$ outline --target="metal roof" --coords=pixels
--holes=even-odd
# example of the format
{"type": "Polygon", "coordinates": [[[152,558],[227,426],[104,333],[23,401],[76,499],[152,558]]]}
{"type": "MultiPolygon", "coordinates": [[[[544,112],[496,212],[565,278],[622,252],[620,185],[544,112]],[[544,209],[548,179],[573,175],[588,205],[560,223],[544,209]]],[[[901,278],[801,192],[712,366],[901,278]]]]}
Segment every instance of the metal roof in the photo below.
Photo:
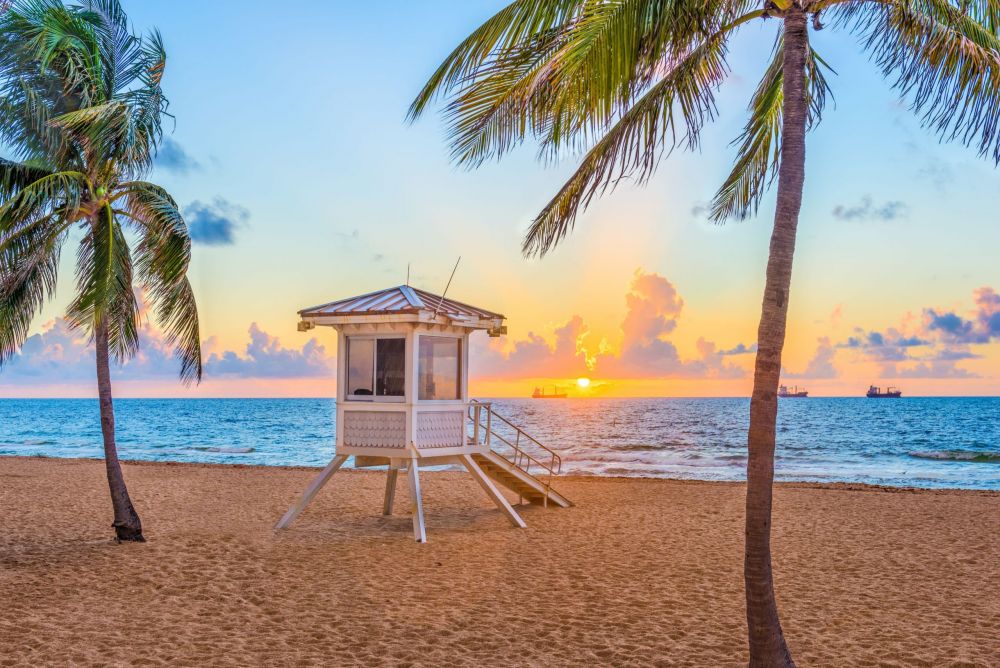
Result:
{"type": "Polygon", "coordinates": [[[502,320],[506,316],[409,286],[401,285],[362,295],[348,298],[300,310],[299,315],[305,318],[332,316],[364,316],[369,315],[434,313],[456,319],[502,320]]]}

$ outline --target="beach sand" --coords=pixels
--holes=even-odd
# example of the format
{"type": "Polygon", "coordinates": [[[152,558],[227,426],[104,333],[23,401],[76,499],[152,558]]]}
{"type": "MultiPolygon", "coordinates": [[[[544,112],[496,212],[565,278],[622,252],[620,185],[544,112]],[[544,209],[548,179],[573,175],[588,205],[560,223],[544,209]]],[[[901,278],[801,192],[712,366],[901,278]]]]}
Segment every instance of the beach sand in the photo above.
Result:
{"type": "MultiPolygon", "coordinates": [[[[578,505],[569,509],[521,507],[527,530],[514,530],[464,472],[423,472],[429,544],[412,541],[408,491],[401,479],[393,518],[380,516],[384,471],[339,472],[290,530],[275,535],[271,527],[315,474],[316,470],[128,462],[125,476],[145,526],[147,544],[116,545],[110,542],[110,508],[102,462],[0,457],[0,666],[12,665],[540,665],[735,665],[746,661],[742,576],[743,488],[741,484],[565,477],[557,487],[578,505]]],[[[799,665],[1000,665],[1000,493],[782,484],[776,487],[774,535],[776,586],[787,639],[799,665]]]]}

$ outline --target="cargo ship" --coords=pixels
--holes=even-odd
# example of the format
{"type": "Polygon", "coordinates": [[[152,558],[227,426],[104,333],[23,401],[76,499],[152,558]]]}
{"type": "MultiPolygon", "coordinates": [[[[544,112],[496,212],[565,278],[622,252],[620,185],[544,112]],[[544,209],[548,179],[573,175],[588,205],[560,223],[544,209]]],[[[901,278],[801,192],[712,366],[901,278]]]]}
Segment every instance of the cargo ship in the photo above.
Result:
{"type": "Polygon", "coordinates": [[[791,388],[784,385],[781,385],[778,390],[778,397],[785,398],[808,398],[808,392],[806,389],[795,386],[791,388]]]}
{"type": "Polygon", "coordinates": [[[536,387],[532,395],[532,399],[562,399],[567,398],[568,394],[564,391],[561,391],[559,387],[553,387],[553,391],[550,393],[546,393],[545,389],[536,387]]]}
{"type": "Polygon", "coordinates": [[[867,398],[900,398],[902,393],[901,390],[891,386],[886,388],[884,392],[878,387],[874,386],[870,386],[866,394],[867,398]]]}

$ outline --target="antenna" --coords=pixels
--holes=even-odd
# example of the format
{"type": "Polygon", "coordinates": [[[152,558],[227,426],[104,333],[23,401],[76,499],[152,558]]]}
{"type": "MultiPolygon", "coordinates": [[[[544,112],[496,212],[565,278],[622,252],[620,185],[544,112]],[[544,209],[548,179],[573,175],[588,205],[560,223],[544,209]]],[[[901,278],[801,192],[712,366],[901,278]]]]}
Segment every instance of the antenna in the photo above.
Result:
{"type": "Polygon", "coordinates": [[[443,302],[454,276],[461,259],[461,256],[459,256],[449,278],[444,291],[434,312],[434,317],[436,317],[440,308],[443,304],[443,302]]]}
{"type": "Polygon", "coordinates": [[[408,288],[409,287],[410,283],[410,264],[408,261],[406,275],[406,280],[405,284],[408,288]]]}

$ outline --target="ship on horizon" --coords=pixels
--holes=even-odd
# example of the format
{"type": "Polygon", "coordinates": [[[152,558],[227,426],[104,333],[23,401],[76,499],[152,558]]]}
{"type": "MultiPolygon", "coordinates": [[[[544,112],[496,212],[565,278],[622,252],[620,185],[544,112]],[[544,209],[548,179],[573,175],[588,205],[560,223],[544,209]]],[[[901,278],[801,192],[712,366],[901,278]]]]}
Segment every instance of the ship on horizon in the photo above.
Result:
{"type": "Polygon", "coordinates": [[[785,398],[808,398],[808,391],[804,388],[800,388],[797,386],[790,388],[784,385],[780,385],[778,391],[778,397],[785,398]]]}
{"type": "Polygon", "coordinates": [[[902,393],[899,389],[891,386],[887,387],[884,392],[879,387],[872,385],[869,388],[866,394],[866,398],[900,398],[902,393]]]}
{"type": "Polygon", "coordinates": [[[542,388],[536,387],[532,395],[531,395],[533,399],[563,399],[568,397],[567,393],[557,386],[553,386],[553,390],[552,393],[546,393],[544,387],[542,388]]]}

